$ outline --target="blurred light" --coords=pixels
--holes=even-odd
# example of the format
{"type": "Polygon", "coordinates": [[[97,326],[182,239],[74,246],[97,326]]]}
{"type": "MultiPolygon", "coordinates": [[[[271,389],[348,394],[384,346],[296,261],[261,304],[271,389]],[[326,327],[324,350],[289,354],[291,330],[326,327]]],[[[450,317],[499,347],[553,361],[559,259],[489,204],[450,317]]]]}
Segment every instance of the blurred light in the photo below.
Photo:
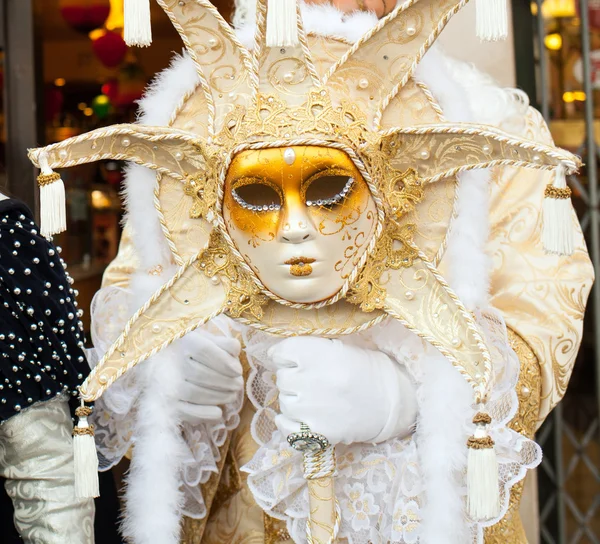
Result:
{"type": "Polygon", "coordinates": [[[89,38],[93,41],[94,41],[100,38],[106,34],[106,30],[104,28],[100,28],[92,31],[88,34],[89,38]]]}
{"type": "Polygon", "coordinates": [[[92,206],[93,208],[97,209],[110,208],[111,204],[110,198],[103,191],[95,190],[91,192],[92,206]]]}
{"type": "Polygon", "coordinates": [[[96,104],[100,105],[104,105],[109,104],[110,100],[109,97],[104,94],[102,94],[95,98],[95,100],[96,104]]]}
{"type": "Polygon", "coordinates": [[[573,17],[576,16],[575,0],[545,0],[542,5],[542,13],[543,17],[548,18],[573,17]]]}
{"type": "MultiPolygon", "coordinates": [[[[545,18],[567,18],[576,16],[575,0],[544,0],[542,4],[542,16],[545,18]]],[[[535,16],[537,16],[538,10],[537,2],[530,2],[531,13],[535,16]]]]}
{"type": "Polygon", "coordinates": [[[532,15],[537,16],[538,10],[538,6],[536,2],[532,2],[531,1],[530,8],[532,15]]]}
{"type": "Polygon", "coordinates": [[[582,102],[586,100],[586,96],[585,92],[581,91],[568,91],[564,93],[563,94],[563,101],[567,103],[571,103],[575,101],[580,101],[582,102]]]}
{"type": "Polygon", "coordinates": [[[547,49],[554,51],[560,50],[562,46],[563,42],[562,37],[559,33],[553,33],[547,35],[544,40],[545,45],[547,49]]]}
{"type": "Polygon", "coordinates": [[[56,80],[55,78],[54,84],[58,87],[64,87],[66,84],[66,80],[63,78],[57,78],[56,80]]]}
{"type": "Polygon", "coordinates": [[[124,25],[124,0],[110,0],[111,10],[108,19],[105,24],[107,29],[114,31],[115,30],[123,29],[124,25]]]}
{"type": "Polygon", "coordinates": [[[88,107],[83,110],[84,115],[89,117],[93,115],[94,113],[92,108],[88,107]]]}
{"type": "Polygon", "coordinates": [[[86,103],[84,102],[82,102],[78,104],[78,109],[81,111],[83,111],[88,107],[86,103]]]}

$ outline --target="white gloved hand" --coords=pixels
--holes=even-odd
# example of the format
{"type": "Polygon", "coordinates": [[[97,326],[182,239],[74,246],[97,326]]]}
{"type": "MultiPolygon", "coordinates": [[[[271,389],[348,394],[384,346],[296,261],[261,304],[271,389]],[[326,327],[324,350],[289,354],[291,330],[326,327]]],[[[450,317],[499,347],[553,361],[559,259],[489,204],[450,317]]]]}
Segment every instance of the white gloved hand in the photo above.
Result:
{"type": "Polygon", "coordinates": [[[417,406],[415,387],[404,368],[383,352],[364,349],[344,344],[340,341],[314,337],[295,337],[281,341],[268,351],[276,376],[281,414],[276,417],[276,425],[285,436],[299,430],[300,423],[306,423],[312,431],[324,435],[332,444],[364,442],[379,443],[394,437],[402,438],[411,432],[416,420],[417,406]]]}
{"type": "Polygon", "coordinates": [[[206,421],[217,421],[222,418],[223,412],[221,406],[233,402],[244,386],[242,372],[242,368],[239,358],[241,346],[239,341],[230,337],[214,335],[205,331],[196,331],[187,335],[184,340],[184,348],[185,352],[184,369],[185,381],[178,394],[178,408],[182,421],[192,424],[196,424],[206,421]]]}

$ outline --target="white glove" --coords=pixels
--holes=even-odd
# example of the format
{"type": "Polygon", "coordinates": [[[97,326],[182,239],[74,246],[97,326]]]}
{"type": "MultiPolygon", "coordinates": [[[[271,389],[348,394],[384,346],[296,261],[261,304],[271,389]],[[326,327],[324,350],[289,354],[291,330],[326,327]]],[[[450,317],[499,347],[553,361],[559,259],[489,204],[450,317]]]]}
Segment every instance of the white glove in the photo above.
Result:
{"type": "Polygon", "coordinates": [[[205,331],[195,331],[184,338],[185,359],[184,364],[185,381],[178,394],[178,406],[180,414],[182,420],[191,424],[195,424],[205,421],[217,421],[222,418],[223,413],[220,406],[233,402],[244,386],[242,372],[242,368],[239,358],[241,346],[238,340],[230,337],[214,335],[205,331]]]}
{"type": "Polygon", "coordinates": [[[276,425],[285,436],[298,431],[300,422],[306,423],[312,431],[324,435],[332,444],[364,442],[379,443],[394,437],[402,438],[411,432],[416,420],[417,406],[415,387],[404,368],[382,352],[364,349],[344,344],[340,341],[314,337],[295,337],[281,341],[268,351],[276,376],[281,414],[276,417],[276,425]]]}

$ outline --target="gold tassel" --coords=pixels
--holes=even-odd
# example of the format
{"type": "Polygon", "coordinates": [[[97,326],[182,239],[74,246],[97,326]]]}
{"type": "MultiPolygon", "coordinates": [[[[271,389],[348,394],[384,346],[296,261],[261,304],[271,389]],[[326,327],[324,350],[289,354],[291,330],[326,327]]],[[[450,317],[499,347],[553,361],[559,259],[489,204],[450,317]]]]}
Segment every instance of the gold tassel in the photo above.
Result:
{"type": "Polygon", "coordinates": [[[488,41],[496,41],[505,39],[508,34],[508,19],[507,0],[477,0],[476,5],[476,34],[481,40],[488,41]]]}
{"type": "Polygon", "coordinates": [[[37,178],[38,184],[40,188],[40,213],[41,217],[40,228],[41,234],[47,238],[66,230],[66,207],[65,188],[64,183],[58,173],[53,172],[49,165],[46,153],[41,153],[39,159],[41,171],[37,178]]]}
{"type": "Polygon", "coordinates": [[[276,47],[297,46],[299,43],[298,30],[298,20],[296,0],[268,0],[266,39],[266,43],[268,47],[276,47]]]}
{"type": "Polygon", "coordinates": [[[150,0],[125,0],[124,5],[124,39],[127,45],[132,46],[146,47],[151,45],[152,41],[151,15],[150,0]]]}
{"type": "Polygon", "coordinates": [[[75,493],[78,498],[94,498],[99,496],[98,460],[94,437],[94,427],[88,423],[88,417],[91,413],[92,409],[85,406],[82,400],[82,405],[76,409],[76,415],[78,418],[78,422],[73,431],[74,464],[75,476],[75,493]]]}
{"type": "Polygon", "coordinates": [[[545,250],[550,253],[567,256],[573,253],[574,240],[572,208],[570,200],[572,190],[567,186],[564,166],[559,166],[556,171],[553,183],[546,186],[545,190],[543,208],[543,226],[542,239],[545,250]]]}
{"type": "Polygon", "coordinates": [[[468,452],[467,475],[467,511],[472,520],[481,521],[496,518],[500,513],[500,498],[498,476],[498,464],[493,439],[488,435],[486,427],[491,423],[491,418],[487,413],[479,412],[474,417],[473,422],[476,426],[475,433],[467,440],[468,452]]]}

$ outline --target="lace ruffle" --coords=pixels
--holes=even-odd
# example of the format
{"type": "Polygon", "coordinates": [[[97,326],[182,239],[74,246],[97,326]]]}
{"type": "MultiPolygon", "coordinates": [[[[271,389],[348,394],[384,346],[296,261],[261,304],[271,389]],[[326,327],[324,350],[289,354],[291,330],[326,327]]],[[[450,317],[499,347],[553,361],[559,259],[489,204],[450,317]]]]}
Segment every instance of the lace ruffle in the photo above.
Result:
{"type": "MultiPolygon", "coordinates": [[[[244,398],[242,391],[235,401],[223,407],[223,417],[221,421],[208,424],[191,425],[186,423],[182,424],[182,434],[187,447],[181,469],[184,492],[183,515],[194,518],[204,518],[207,512],[200,486],[208,481],[212,473],[216,473],[221,456],[220,449],[226,441],[229,432],[238,426],[240,413],[244,398]]],[[[134,428],[137,415],[137,400],[144,380],[143,363],[114,383],[96,403],[92,418],[95,426],[96,445],[99,455],[101,471],[109,470],[125,456],[135,442],[134,428]]],[[[129,317],[128,312],[132,295],[128,290],[111,286],[100,290],[94,298],[91,309],[93,349],[88,355],[92,368],[124,328],[129,317]]],[[[210,324],[211,329],[215,329],[221,334],[230,334],[230,322],[224,317],[213,320],[210,324]]]]}
{"type": "MultiPolygon", "coordinates": [[[[338,469],[336,477],[336,493],[342,508],[342,524],[340,534],[352,544],[385,543],[389,542],[412,544],[418,542],[425,522],[421,514],[428,490],[424,488],[416,442],[413,437],[402,440],[392,440],[376,445],[367,444],[337,445],[338,469]]],[[[246,350],[251,367],[247,393],[257,410],[252,425],[252,436],[261,446],[253,459],[242,469],[249,473],[248,484],[258,504],[273,517],[285,520],[291,536],[297,544],[306,542],[304,530],[308,509],[308,493],[303,476],[301,455],[288,447],[284,437],[276,430],[273,420],[278,410],[277,391],[273,374],[264,364],[268,347],[278,340],[259,332],[249,331],[246,335],[246,350]]],[[[518,379],[519,361],[509,345],[503,320],[494,310],[477,313],[477,319],[491,349],[494,367],[493,390],[488,408],[493,419],[490,431],[495,441],[499,463],[502,509],[500,517],[483,524],[469,523],[473,543],[482,544],[484,526],[492,525],[506,514],[509,503],[510,488],[541,461],[541,451],[538,445],[508,428],[507,424],[517,412],[518,404],[515,388],[518,379]]],[[[438,353],[396,322],[389,321],[362,334],[358,340],[365,347],[377,347],[405,366],[419,384],[424,357],[441,357],[438,353]]],[[[474,413],[465,414],[465,427],[474,413]]],[[[467,496],[464,482],[459,495],[467,496]]]]}

